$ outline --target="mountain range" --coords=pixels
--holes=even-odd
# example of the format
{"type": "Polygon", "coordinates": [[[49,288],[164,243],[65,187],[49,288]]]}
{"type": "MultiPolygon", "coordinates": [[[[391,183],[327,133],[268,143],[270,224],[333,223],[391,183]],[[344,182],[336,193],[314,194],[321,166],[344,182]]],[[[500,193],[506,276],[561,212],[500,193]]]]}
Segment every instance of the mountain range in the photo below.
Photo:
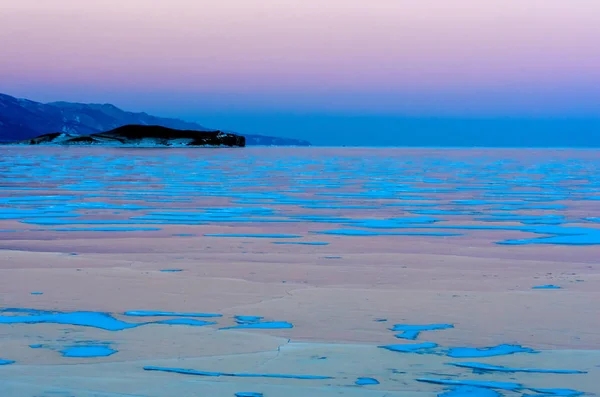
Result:
{"type": "MultiPolygon", "coordinates": [[[[104,132],[128,125],[136,125],[159,126],[178,130],[215,131],[199,124],[176,119],[153,116],[146,113],[137,113],[125,111],[111,104],[90,104],[63,102],[42,103],[14,97],[0,93],[0,141],[7,142],[17,141],[34,138],[41,135],[60,132],[75,135],[90,135],[104,132]]],[[[246,139],[246,145],[287,146],[310,146],[309,142],[301,140],[268,136],[242,134],[246,139]]]]}

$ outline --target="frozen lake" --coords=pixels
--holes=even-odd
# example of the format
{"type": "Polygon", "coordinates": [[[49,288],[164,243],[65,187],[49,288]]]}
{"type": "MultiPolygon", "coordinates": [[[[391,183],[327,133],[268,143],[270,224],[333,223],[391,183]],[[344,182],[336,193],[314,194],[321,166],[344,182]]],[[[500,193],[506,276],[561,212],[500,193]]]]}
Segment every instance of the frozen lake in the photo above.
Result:
{"type": "Polygon", "coordinates": [[[593,150],[282,148],[210,149],[127,149],[0,146],[0,395],[5,396],[268,396],[280,397],[301,396],[568,396],[600,394],[600,156],[593,150]]]}

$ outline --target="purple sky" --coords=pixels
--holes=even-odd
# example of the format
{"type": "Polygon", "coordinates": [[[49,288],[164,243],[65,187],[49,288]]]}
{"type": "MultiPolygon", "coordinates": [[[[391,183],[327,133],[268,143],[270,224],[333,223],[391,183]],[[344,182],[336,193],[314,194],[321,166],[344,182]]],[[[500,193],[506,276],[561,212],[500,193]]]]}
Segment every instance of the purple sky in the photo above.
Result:
{"type": "Polygon", "coordinates": [[[0,92],[42,101],[61,100],[89,102],[110,102],[132,110],[145,110],[160,114],[198,119],[243,114],[308,114],[430,116],[548,116],[557,117],[600,116],[600,0],[257,0],[0,0],[0,92]]]}

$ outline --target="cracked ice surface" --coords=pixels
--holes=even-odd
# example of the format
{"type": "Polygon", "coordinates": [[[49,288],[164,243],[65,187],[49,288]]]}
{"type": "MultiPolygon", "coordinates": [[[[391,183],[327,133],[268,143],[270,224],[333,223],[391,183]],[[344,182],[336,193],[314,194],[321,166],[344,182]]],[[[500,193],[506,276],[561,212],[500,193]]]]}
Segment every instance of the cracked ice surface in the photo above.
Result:
{"type": "Polygon", "coordinates": [[[41,395],[114,396],[233,395],[258,392],[266,396],[417,396],[470,394],[518,396],[542,390],[546,393],[598,392],[600,280],[596,253],[600,189],[598,158],[584,151],[541,151],[534,156],[508,150],[488,151],[372,149],[263,149],[165,152],[74,148],[1,148],[0,155],[0,317],[0,394],[19,397],[41,395]],[[61,350],[88,346],[105,346],[115,353],[86,357],[62,357],[61,350]],[[451,352],[458,347],[478,354],[461,365],[451,352]],[[144,367],[190,370],[177,372],[145,371],[144,367]],[[517,391],[496,388],[509,382],[520,386],[517,391]],[[523,346],[511,354],[498,346],[523,346]],[[544,285],[560,286],[559,290],[539,290],[544,285]],[[377,346],[403,346],[407,348],[382,349],[377,346]],[[431,348],[413,351],[414,344],[431,348]],[[335,230],[364,230],[344,234],[335,230]]]}

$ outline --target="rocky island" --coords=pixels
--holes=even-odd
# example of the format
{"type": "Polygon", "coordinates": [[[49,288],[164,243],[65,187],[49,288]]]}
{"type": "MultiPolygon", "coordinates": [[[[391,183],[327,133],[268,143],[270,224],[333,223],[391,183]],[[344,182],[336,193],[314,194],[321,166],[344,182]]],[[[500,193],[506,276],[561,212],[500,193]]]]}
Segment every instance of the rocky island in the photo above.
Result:
{"type": "Polygon", "coordinates": [[[46,134],[30,139],[23,140],[15,143],[17,145],[55,145],[78,146],[115,146],[140,147],[245,147],[245,137],[220,131],[208,131],[180,130],[157,126],[135,125],[126,125],[107,132],[84,135],[78,135],[61,132],[46,134]]]}

